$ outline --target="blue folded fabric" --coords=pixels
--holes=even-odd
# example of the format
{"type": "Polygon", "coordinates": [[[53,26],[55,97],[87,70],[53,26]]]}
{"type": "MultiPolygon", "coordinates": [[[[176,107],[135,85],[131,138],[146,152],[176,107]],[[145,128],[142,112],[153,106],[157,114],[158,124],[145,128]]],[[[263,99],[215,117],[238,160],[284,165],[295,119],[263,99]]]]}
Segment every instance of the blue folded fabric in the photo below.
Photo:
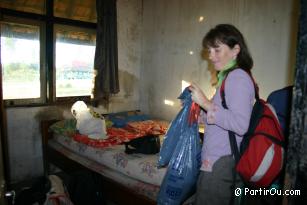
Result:
{"type": "Polygon", "coordinates": [[[135,115],[131,115],[131,112],[121,112],[117,113],[112,113],[108,115],[107,119],[108,119],[113,122],[113,127],[121,128],[126,126],[128,122],[141,121],[150,120],[150,118],[148,115],[135,113],[135,115]]]}

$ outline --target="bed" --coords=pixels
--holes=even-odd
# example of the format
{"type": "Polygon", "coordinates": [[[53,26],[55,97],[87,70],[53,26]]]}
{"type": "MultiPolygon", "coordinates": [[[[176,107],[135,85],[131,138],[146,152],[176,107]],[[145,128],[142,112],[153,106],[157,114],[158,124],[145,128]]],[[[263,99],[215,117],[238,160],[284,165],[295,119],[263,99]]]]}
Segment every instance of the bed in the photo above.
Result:
{"type": "Polygon", "coordinates": [[[62,133],[57,133],[49,128],[61,120],[42,120],[41,127],[43,149],[44,167],[45,173],[49,174],[51,164],[56,166],[69,175],[77,170],[83,170],[92,171],[100,174],[103,181],[103,185],[102,189],[107,199],[119,205],[123,204],[128,205],[150,205],[156,204],[156,198],[161,184],[167,168],[157,169],[156,164],[159,154],[151,155],[138,154],[128,155],[124,153],[125,147],[123,144],[109,146],[104,148],[89,146],[81,141],[75,140],[71,136],[66,136],[62,133]]]}

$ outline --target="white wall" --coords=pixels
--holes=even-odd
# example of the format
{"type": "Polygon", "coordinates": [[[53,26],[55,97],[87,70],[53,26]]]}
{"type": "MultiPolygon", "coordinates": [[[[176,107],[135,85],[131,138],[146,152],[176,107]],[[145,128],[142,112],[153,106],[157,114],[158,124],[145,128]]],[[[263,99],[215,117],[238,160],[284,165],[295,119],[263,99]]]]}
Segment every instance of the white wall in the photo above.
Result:
{"type": "Polygon", "coordinates": [[[53,106],[47,107],[17,108],[7,108],[7,122],[8,128],[7,132],[9,149],[8,147],[10,170],[10,174],[11,182],[18,182],[22,180],[28,180],[32,177],[38,176],[43,174],[42,151],[41,137],[40,132],[39,121],[42,119],[60,119],[65,109],[57,108],[53,106]]]}
{"type": "Polygon", "coordinates": [[[117,0],[117,12],[118,34],[118,62],[119,70],[120,92],[112,97],[107,112],[113,112],[130,110],[139,109],[140,89],[140,72],[141,66],[142,48],[141,44],[142,34],[142,0],[117,0]]]}
{"type": "Polygon", "coordinates": [[[211,75],[206,62],[201,58],[202,40],[207,31],[218,23],[231,23],[238,27],[244,35],[254,60],[253,73],[260,87],[260,96],[266,98],[271,91],[293,83],[294,72],[298,10],[298,0],[293,1],[283,0],[259,0],[255,1],[247,0],[171,0],[167,1],[161,0],[144,0],[143,23],[144,34],[143,39],[143,64],[141,72],[142,80],[141,108],[160,118],[171,120],[179,110],[179,104],[175,98],[181,93],[181,80],[199,83],[205,91],[208,96],[212,96],[215,91],[210,83],[211,75]],[[164,104],[164,99],[168,99],[176,102],[173,107],[164,104]],[[203,21],[199,22],[200,15],[204,17],[203,21]],[[188,53],[194,51],[193,56],[188,53]]]}

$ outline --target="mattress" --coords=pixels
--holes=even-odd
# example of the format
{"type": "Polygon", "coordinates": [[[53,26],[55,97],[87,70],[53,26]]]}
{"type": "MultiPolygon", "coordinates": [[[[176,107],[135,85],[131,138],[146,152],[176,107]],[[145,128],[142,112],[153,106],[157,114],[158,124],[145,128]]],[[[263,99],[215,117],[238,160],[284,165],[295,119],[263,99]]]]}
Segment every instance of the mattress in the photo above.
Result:
{"type": "MultiPolygon", "coordinates": [[[[49,146],[55,150],[56,150],[67,157],[68,158],[74,161],[76,161],[89,169],[101,174],[105,177],[112,179],[112,180],[117,182],[130,189],[141,195],[145,196],[155,201],[157,197],[159,190],[160,187],[158,185],[150,184],[135,178],[132,178],[122,173],[112,169],[106,166],[88,158],[81,155],[64,146],[56,140],[52,139],[53,140],[49,140],[48,145],[49,146]]],[[[69,139],[67,142],[70,141],[69,139]]]]}
{"type": "Polygon", "coordinates": [[[157,186],[160,186],[166,172],[166,168],[157,169],[158,154],[152,155],[138,154],[134,154],[128,155],[124,152],[125,148],[124,145],[116,145],[111,147],[103,148],[98,148],[92,147],[76,141],[69,137],[55,134],[54,139],[56,142],[69,150],[83,157],[99,164],[101,164],[110,169],[120,173],[133,179],[136,179],[143,182],[157,186]]]}

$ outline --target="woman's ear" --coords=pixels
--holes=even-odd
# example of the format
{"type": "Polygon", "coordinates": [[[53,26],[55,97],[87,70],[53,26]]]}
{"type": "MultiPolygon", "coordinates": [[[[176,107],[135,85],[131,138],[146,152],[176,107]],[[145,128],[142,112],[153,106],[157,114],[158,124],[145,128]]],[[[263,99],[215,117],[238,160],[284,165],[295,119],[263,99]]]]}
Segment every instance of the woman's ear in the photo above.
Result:
{"type": "Polygon", "coordinates": [[[233,58],[235,59],[239,53],[241,48],[240,47],[237,43],[233,48],[232,50],[233,54],[233,58]]]}

